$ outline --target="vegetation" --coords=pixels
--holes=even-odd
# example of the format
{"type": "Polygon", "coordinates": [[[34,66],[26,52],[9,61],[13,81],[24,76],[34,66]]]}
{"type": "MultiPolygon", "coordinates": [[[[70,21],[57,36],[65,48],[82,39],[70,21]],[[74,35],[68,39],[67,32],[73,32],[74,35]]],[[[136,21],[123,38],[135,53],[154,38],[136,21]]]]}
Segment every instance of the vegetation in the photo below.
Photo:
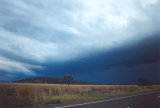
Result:
{"type": "Polygon", "coordinates": [[[73,76],[69,74],[67,76],[66,74],[63,78],[64,82],[67,83],[68,87],[69,85],[73,80],[73,76]]]}
{"type": "Polygon", "coordinates": [[[153,84],[151,82],[143,78],[139,78],[137,81],[139,86],[151,86],[153,84]]]}
{"type": "Polygon", "coordinates": [[[39,104],[45,104],[52,103],[56,104],[57,103],[73,101],[82,101],[88,99],[94,99],[101,98],[118,95],[126,95],[136,93],[145,92],[157,89],[160,89],[160,86],[153,86],[155,85],[150,86],[146,86],[128,85],[72,85],[68,86],[64,84],[43,84],[15,83],[0,83],[0,108],[16,108],[26,106],[31,106],[39,104]]]}
{"type": "Polygon", "coordinates": [[[49,84],[63,84],[67,83],[66,80],[67,78],[65,77],[69,77],[67,76],[71,77],[71,79],[69,78],[71,80],[70,83],[73,84],[89,84],[91,83],[82,81],[74,80],[72,75],[65,75],[65,76],[61,78],[62,77],[59,78],[55,77],[57,78],[53,77],[43,77],[45,76],[41,77],[34,77],[21,80],[16,81],[14,82],[21,83],[37,83],[44,84],[42,83],[49,84]]]}

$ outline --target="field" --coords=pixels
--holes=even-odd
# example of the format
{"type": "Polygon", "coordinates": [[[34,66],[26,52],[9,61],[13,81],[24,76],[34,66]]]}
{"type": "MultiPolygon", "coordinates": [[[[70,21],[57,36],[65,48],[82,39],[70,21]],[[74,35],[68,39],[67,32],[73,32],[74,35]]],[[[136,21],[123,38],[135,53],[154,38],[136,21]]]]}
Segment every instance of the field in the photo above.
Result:
{"type": "Polygon", "coordinates": [[[125,95],[138,93],[151,91],[159,89],[160,91],[160,86],[156,85],[150,86],[145,86],[127,85],[71,85],[69,86],[61,84],[41,84],[13,83],[0,83],[0,108],[15,108],[27,106],[32,106],[40,104],[54,104],[66,102],[77,101],[81,101],[85,100],[102,98],[107,97],[121,95],[125,95]]]}

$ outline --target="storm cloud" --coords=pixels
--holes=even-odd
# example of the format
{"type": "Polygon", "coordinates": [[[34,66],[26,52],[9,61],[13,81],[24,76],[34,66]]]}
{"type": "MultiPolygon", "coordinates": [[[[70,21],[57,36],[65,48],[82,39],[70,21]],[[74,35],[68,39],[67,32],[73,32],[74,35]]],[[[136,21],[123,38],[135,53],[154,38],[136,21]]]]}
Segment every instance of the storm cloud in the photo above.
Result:
{"type": "MultiPolygon", "coordinates": [[[[135,75],[134,79],[147,73],[156,75],[160,72],[159,68],[154,68],[154,72],[146,68],[151,67],[151,68],[159,66],[159,62],[160,24],[160,0],[120,0],[66,0],[25,0],[26,1],[18,0],[12,1],[6,0],[1,0],[0,3],[0,68],[2,74],[0,78],[6,80],[12,72],[12,79],[16,79],[19,75],[22,78],[26,76],[44,75],[49,76],[64,75],[65,72],[72,71],[77,78],[82,80],[84,79],[94,80],[88,76],[92,73],[99,76],[99,82],[108,82],[104,76],[111,76],[110,79],[115,79],[112,76],[124,74],[124,70],[127,73],[129,78],[135,75]],[[118,73],[119,68],[123,70],[118,73]],[[106,73],[110,70],[109,74],[106,73]],[[132,71],[138,71],[136,73],[132,71]],[[100,75],[99,72],[103,72],[100,75]]],[[[149,78],[149,76],[143,76],[149,78]]]]}

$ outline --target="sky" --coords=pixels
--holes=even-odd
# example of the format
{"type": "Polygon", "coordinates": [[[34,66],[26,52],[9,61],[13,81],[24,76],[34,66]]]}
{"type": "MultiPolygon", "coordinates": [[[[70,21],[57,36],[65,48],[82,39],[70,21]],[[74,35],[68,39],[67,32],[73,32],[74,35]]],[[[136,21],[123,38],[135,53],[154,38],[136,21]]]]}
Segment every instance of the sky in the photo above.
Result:
{"type": "Polygon", "coordinates": [[[135,83],[138,78],[144,78],[152,82],[160,83],[160,0],[16,0],[12,1],[8,0],[1,0],[0,3],[0,80],[7,81],[12,81],[32,77],[40,76],[61,77],[68,73],[73,75],[75,79],[92,82],[101,83],[135,83]]]}

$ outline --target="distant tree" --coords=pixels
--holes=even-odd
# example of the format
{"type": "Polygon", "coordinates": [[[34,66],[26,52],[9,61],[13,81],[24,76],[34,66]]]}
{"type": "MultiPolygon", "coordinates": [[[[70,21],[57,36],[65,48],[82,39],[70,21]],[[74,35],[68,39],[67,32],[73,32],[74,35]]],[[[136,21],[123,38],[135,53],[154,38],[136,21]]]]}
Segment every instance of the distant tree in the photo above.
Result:
{"type": "Polygon", "coordinates": [[[72,75],[70,74],[68,74],[63,77],[63,81],[69,86],[70,84],[73,80],[74,79],[72,75]]]}
{"type": "Polygon", "coordinates": [[[151,86],[153,84],[151,82],[143,78],[138,78],[137,82],[139,86],[151,86]]]}

